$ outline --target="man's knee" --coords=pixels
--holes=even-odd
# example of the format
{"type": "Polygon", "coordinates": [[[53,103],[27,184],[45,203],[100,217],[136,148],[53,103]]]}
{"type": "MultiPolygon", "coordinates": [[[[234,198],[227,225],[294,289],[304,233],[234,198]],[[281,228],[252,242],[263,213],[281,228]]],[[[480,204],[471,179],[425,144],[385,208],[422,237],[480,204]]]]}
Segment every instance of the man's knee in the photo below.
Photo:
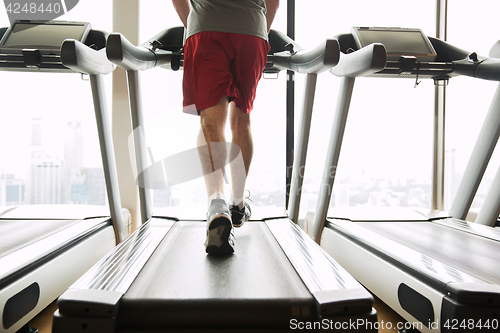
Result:
{"type": "Polygon", "coordinates": [[[223,132],[225,126],[227,115],[227,96],[223,96],[217,104],[213,106],[200,111],[200,121],[203,131],[214,132],[223,132]]]}
{"type": "Polygon", "coordinates": [[[213,117],[205,117],[201,119],[201,127],[203,131],[206,135],[211,133],[215,133],[224,132],[225,122],[225,121],[219,118],[213,117]]]}
{"type": "Polygon", "coordinates": [[[235,107],[232,111],[231,113],[230,120],[231,129],[233,133],[242,132],[240,131],[249,132],[250,130],[250,114],[244,113],[239,109],[235,107]]]}

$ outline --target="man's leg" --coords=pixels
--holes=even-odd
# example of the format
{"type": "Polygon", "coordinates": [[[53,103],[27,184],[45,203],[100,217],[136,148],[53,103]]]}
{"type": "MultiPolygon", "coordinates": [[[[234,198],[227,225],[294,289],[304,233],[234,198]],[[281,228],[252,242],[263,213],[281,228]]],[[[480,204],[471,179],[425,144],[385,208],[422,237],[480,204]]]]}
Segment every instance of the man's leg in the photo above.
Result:
{"type": "Polygon", "coordinates": [[[233,205],[237,207],[239,210],[232,208],[233,224],[236,228],[240,226],[250,218],[250,209],[248,205],[244,205],[243,199],[244,195],[246,181],[253,155],[253,143],[251,131],[250,114],[244,113],[232,102],[230,105],[230,122],[232,134],[232,142],[230,154],[230,168],[231,170],[233,205]]]}
{"type": "Polygon", "coordinates": [[[223,196],[224,176],[224,167],[227,155],[227,151],[224,133],[228,109],[228,99],[224,95],[217,104],[201,111],[200,116],[201,129],[198,138],[198,149],[202,166],[209,199],[209,206],[207,214],[207,236],[205,244],[206,252],[210,254],[222,254],[234,252],[234,237],[232,233],[233,226],[231,220],[231,214],[223,196]]]}
{"type": "Polygon", "coordinates": [[[219,102],[212,107],[205,109],[200,112],[200,122],[201,126],[197,141],[200,158],[207,190],[207,194],[209,198],[218,192],[223,193],[224,181],[224,167],[227,155],[226,142],[224,134],[228,110],[228,101],[227,96],[223,96],[219,102]]]}

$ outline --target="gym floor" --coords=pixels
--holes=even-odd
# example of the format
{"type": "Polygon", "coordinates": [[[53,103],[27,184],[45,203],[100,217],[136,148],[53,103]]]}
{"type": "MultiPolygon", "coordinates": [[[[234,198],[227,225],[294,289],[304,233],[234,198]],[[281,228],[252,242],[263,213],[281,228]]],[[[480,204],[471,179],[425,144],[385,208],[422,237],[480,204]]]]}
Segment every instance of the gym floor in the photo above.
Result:
{"type": "MultiPolygon", "coordinates": [[[[377,310],[379,323],[379,333],[398,332],[397,327],[398,323],[403,323],[406,321],[396,313],[390,309],[387,305],[377,298],[375,298],[375,302],[374,306],[377,310]]],[[[36,317],[31,321],[31,326],[38,329],[38,333],[51,333],[52,323],[52,315],[57,309],[56,301],[50,305],[36,317]]]]}

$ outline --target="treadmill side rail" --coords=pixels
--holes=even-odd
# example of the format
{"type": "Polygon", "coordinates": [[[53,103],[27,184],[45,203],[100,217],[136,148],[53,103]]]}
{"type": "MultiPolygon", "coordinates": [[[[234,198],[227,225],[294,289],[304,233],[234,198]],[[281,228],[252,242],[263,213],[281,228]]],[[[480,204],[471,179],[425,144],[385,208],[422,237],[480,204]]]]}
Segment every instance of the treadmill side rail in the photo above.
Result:
{"type": "Polygon", "coordinates": [[[84,333],[88,332],[97,333],[102,333],[115,332],[115,322],[113,317],[97,317],[93,318],[85,317],[74,317],[62,315],[58,309],[54,314],[52,328],[52,332],[69,332],[76,333],[80,332],[84,333]]]}
{"type": "Polygon", "coordinates": [[[500,310],[500,307],[497,303],[496,306],[463,304],[445,295],[442,302],[440,322],[441,320],[440,332],[444,333],[459,332],[498,332],[499,324],[498,314],[500,310]]]}
{"type": "Polygon", "coordinates": [[[441,332],[453,332],[470,331],[476,329],[488,331],[491,329],[497,332],[499,325],[498,313],[500,312],[500,286],[496,285],[481,283],[449,283],[447,286],[447,295],[443,296],[441,315],[441,332]]]}
{"type": "Polygon", "coordinates": [[[68,289],[57,301],[59,308],[64,308],[64,314],[70,316],[88,317],[107,318],[115,318],[118,308],[118,304],[123,294],[119,292],[106,290],[92,290],[68,289]],[[81,306],[82,302],[85,306],[81,306]]]}
{"type": "Polygon", "coordinates": [[[468,274],[450,266],[445,263],[430,257],[369,230],[349,221],[334,219],[328,219],[326,228],[328,228],[348,239],[359,246],[364,248],[382,258],[393,265],[413,276],[418,276],[420,281],[425,281],[426,284],[443,294],[448,293],[447,286],[452,282],[457,282],[471,284],[482,283],[478,279],[468,274]]]}
{"type": "Polygon", "coordinates": [[[44,235],[43,239],[38,239],[30,244],[26,244],[11,252],[3,255],[0,259],[0,291],[24,274],[45,263],[51,260],[66,249],[77,244],[88,237],[101,231],[110,225],[109,218],[97,218],[93,219],[76,221],[67,227],[51,234],[44,235]]]}
{"type": "Polygon", "coordinates": [[[173,225],[176,221],[161,219],[152,219],[144,224],[98,263],[76,282],[72,285],[70,289],[91,289],[115,291],[125,293],[146,262],[173,225]]]}
{"type": "MultiPolygon", "coordinates": [[[[69,332],[71,327],[77,327],[86,329],[90,326],[97,327],[113,327],[120,299],[128,289],[159,244],[174,224],[175,220],[157,219],[152,219],[143,225],[105,257],[96,264],[67,290],[58,300],[59,311],[54,314],[54,321],[53,332],[69,332]]],[[[98,332],[91,329],[92,332],[98,332]]]]}
{"type": "Polygon", "coordinates": [[[371,314],[374,300],[370,293],[343,268],[336,262],[317,244],[304,232],[296,225],[287,219],[265,220],[267,225],[297,272],[317,302],[318,312],[322,317],[342,316],[361,313],[371,314]]]}
{"type": "Polygon", "coordinates": [[[500,242],[500,229],[491,227],[474,222],[470,222],[462,220],[451,218],[446,218],[448,219],[435,220],[434,223],[465,232],[473,235],[482,237],[499,242],[500,242]]]}
{"type": "Polygon", "coordinates": [[[500,286],[482,283],[458,283],[454,282],[447,285],[448,296],[454,300],[462,304],[466,304],[478,306],[493,306],[500,307],[500,286]]]}

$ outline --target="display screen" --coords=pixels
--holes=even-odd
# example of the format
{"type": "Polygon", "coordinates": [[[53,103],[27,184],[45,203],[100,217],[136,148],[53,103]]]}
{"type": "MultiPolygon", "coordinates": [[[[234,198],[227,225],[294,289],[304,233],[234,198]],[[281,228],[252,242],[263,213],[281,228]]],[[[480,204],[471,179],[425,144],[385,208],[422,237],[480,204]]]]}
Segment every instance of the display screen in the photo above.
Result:
{"type": "Polygon", "coordinates": [[[53,24],[47,23],[43,24],[18,22],[12,28],[6,39],[2,42],[2,46],[11,47],[20,46],[24,47],[28,46],[47,47],[60,47],[62,43],[65,39],[75,39],[81,42],[84,37],[87,29],[87,24],[53,24]]]}
{"type": "Polygon", "coordinates": [[[388,54],[393,56],[396,55],[434,56],[436,55],[435,51],[425,35],[418,29],[386,28],[365,28],[355,27],[353,29],[353,33],[358,42],[360,48],[373,43],[380,43],[384,45],[388,54]]]}

